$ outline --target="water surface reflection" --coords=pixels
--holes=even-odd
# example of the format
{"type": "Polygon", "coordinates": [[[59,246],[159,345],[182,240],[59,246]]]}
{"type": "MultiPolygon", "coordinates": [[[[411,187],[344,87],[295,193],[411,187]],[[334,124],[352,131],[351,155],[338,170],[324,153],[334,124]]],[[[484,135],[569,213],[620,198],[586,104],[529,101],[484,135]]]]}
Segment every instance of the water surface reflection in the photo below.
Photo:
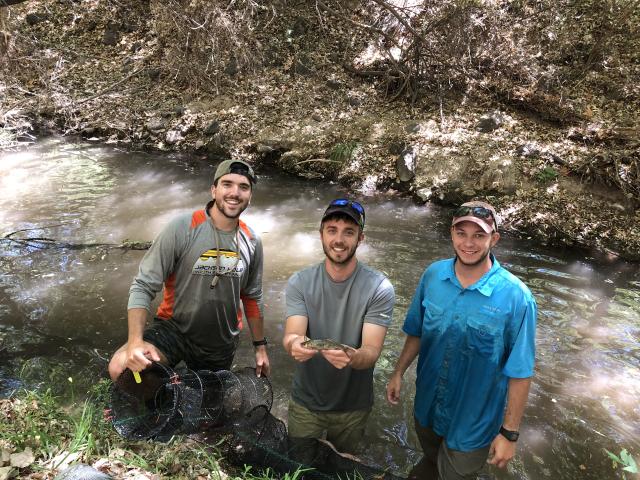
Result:
{"type": "MultiPolygon", "coordinates": [[[[500,261],[529,285],[539,304],[537,372],[523,426],[518,458],[508,473],[488,469],[486,474],[500,478],[600,479],[614,476],[602,448],[618,451],[623,447],[640,454],[640,276],[636,264],[603,264],[568,251],[553,251],[528,241],[504,237],[495,251],[500,261]]],[[[121,243],[124,239],[151,240],[167,221],[180,212],[202,208],[206,202],[212,169],[206,162],[178,157],[128,153],[101,146],[51,141],[25,152],[0,157],[0,223],[3,233],[29,228],[21,236],[54,238],[68,243],[121,243]]],[[[126,306],[128,287],[144,252],[101,248],[73,250],[45,248],[36,242],[26,245],[0,242],[0,395],[20,386],[19,373],[31,383],[63,382],[71,375],[88,385],[104,372],[104,360],[126,337],[126,306]]],[[[407,371],[403,403],[390,408],[384,399],[384,387],[403,343],[401,322],[423,269],[432,261],[450,255],[447,210],[432,206],[417,207],[410,200],[378,196],[364,199],[367,210],[366,243],[357,251],[361,259],[389,275],[398,293],[395,318],[375,373],[376,408],[368,431],[368,458],[404,473],[419,456],[411,425],[414,369],[407,371]]],[[[330,198],[346,193],[338,186],[315,183],[263,171],[245,220],[263,236],[265,255],[266,334],[270,338],[275,394],[274,414],[284,417],[294,362],[281,350],[286,279],[295,271],[323,258],[317,232],[319,218],[330,198]]],[[[236,365],[243,366],[252,360],[252,350],[245,331],[236,365]]]]}

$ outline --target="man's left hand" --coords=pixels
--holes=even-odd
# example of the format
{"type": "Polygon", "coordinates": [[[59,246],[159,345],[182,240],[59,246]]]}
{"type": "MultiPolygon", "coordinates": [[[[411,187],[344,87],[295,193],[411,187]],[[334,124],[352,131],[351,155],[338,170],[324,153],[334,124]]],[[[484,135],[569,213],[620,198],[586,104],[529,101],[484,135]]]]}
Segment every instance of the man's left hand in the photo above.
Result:
{"type": "Polygon", "coordinates": [[[321,353],[327,361],[333,365],[336,369],[342,369],[347,366],[351,363],[351,356],[356,351],[353,349],[346,352],[340,349],[332,349],[330,350],[322,350],[321,353]]]}
{"type": "Polygon", "coordinates": [[[508,463],[514,457],[516,448],[516,442],[512,442],[508,440],[502,435],[498,434],[490,445],[489,456],[487,463],[494,465],[500,468],[505,468],[508,463]]]}
{"type": "Polygon", "coordinates": [[[262,345],[255,347],[256,369],[256,376],[260,377],[263,374],[268,377],[270,373],[270,365],[266,345],[262,345]]]}

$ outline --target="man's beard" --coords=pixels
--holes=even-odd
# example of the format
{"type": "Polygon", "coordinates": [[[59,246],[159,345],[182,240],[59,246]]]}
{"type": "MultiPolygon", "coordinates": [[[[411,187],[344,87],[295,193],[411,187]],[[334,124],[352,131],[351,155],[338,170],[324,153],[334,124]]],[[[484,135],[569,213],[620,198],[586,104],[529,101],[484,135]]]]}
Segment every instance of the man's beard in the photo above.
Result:
{"type": "Polygon", "coordinates": [[[217,203],[219,202],[214,202],[218,210],[226,217],[230,219],[237,219],[241,214],[248,207],[248,203],[246,204],[239,210],[237,214],[230,214],[225,211],[223,204],[222,206],[217,203]]]}
{"type": "Polygon", "coordinates": [[[463,261],[456,251],[456,261],[458,261],[463,265],[469,267],[473,267],[481,264],[486,261],[487,257],[491,256],[490,255],[490,249],[487,249],[485,253],[476,261],[470,263],[468,262],[463,261]]]}
{"type": "Polygon", "coordinates": [[[322,244],[325,255],[333,264],[340,265],[348,263],[354,256],[357,250],[358,244],[348,251],[344,259],[342,260],[337,260],[333,258],[332,259],[330,247],[326,247],[324,243],[322,244]]]}

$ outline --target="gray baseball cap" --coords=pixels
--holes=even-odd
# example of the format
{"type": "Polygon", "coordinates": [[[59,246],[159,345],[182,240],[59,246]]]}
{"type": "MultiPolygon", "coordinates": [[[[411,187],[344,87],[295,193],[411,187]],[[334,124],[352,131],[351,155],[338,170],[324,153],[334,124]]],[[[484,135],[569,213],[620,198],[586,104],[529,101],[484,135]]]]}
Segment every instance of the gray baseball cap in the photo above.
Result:
{"type": "Polygon", "coordinates": [[[246,176],[252,184],[257,184],[257,178],[252,167],[247,163],[241,160],[230,159],[222,162],[218,165],[213,178],[213,184],[216,184],[219,178],[225,175],[233,173],[246,176]]]}

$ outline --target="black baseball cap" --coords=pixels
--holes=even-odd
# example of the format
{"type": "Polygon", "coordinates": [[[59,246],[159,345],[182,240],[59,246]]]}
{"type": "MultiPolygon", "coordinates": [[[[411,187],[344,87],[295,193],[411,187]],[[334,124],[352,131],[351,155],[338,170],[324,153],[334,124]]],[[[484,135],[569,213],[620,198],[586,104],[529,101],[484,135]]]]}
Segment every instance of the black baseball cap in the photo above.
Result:
{"type": "Polygon", "coordinates": [[[340,213],[347,215],[363,230],[365,223],[365,211],[363,206],[359,202],[344,198],[340,198],[332,201],[324,212],[321,223],[333,214],[340,213]]]}

